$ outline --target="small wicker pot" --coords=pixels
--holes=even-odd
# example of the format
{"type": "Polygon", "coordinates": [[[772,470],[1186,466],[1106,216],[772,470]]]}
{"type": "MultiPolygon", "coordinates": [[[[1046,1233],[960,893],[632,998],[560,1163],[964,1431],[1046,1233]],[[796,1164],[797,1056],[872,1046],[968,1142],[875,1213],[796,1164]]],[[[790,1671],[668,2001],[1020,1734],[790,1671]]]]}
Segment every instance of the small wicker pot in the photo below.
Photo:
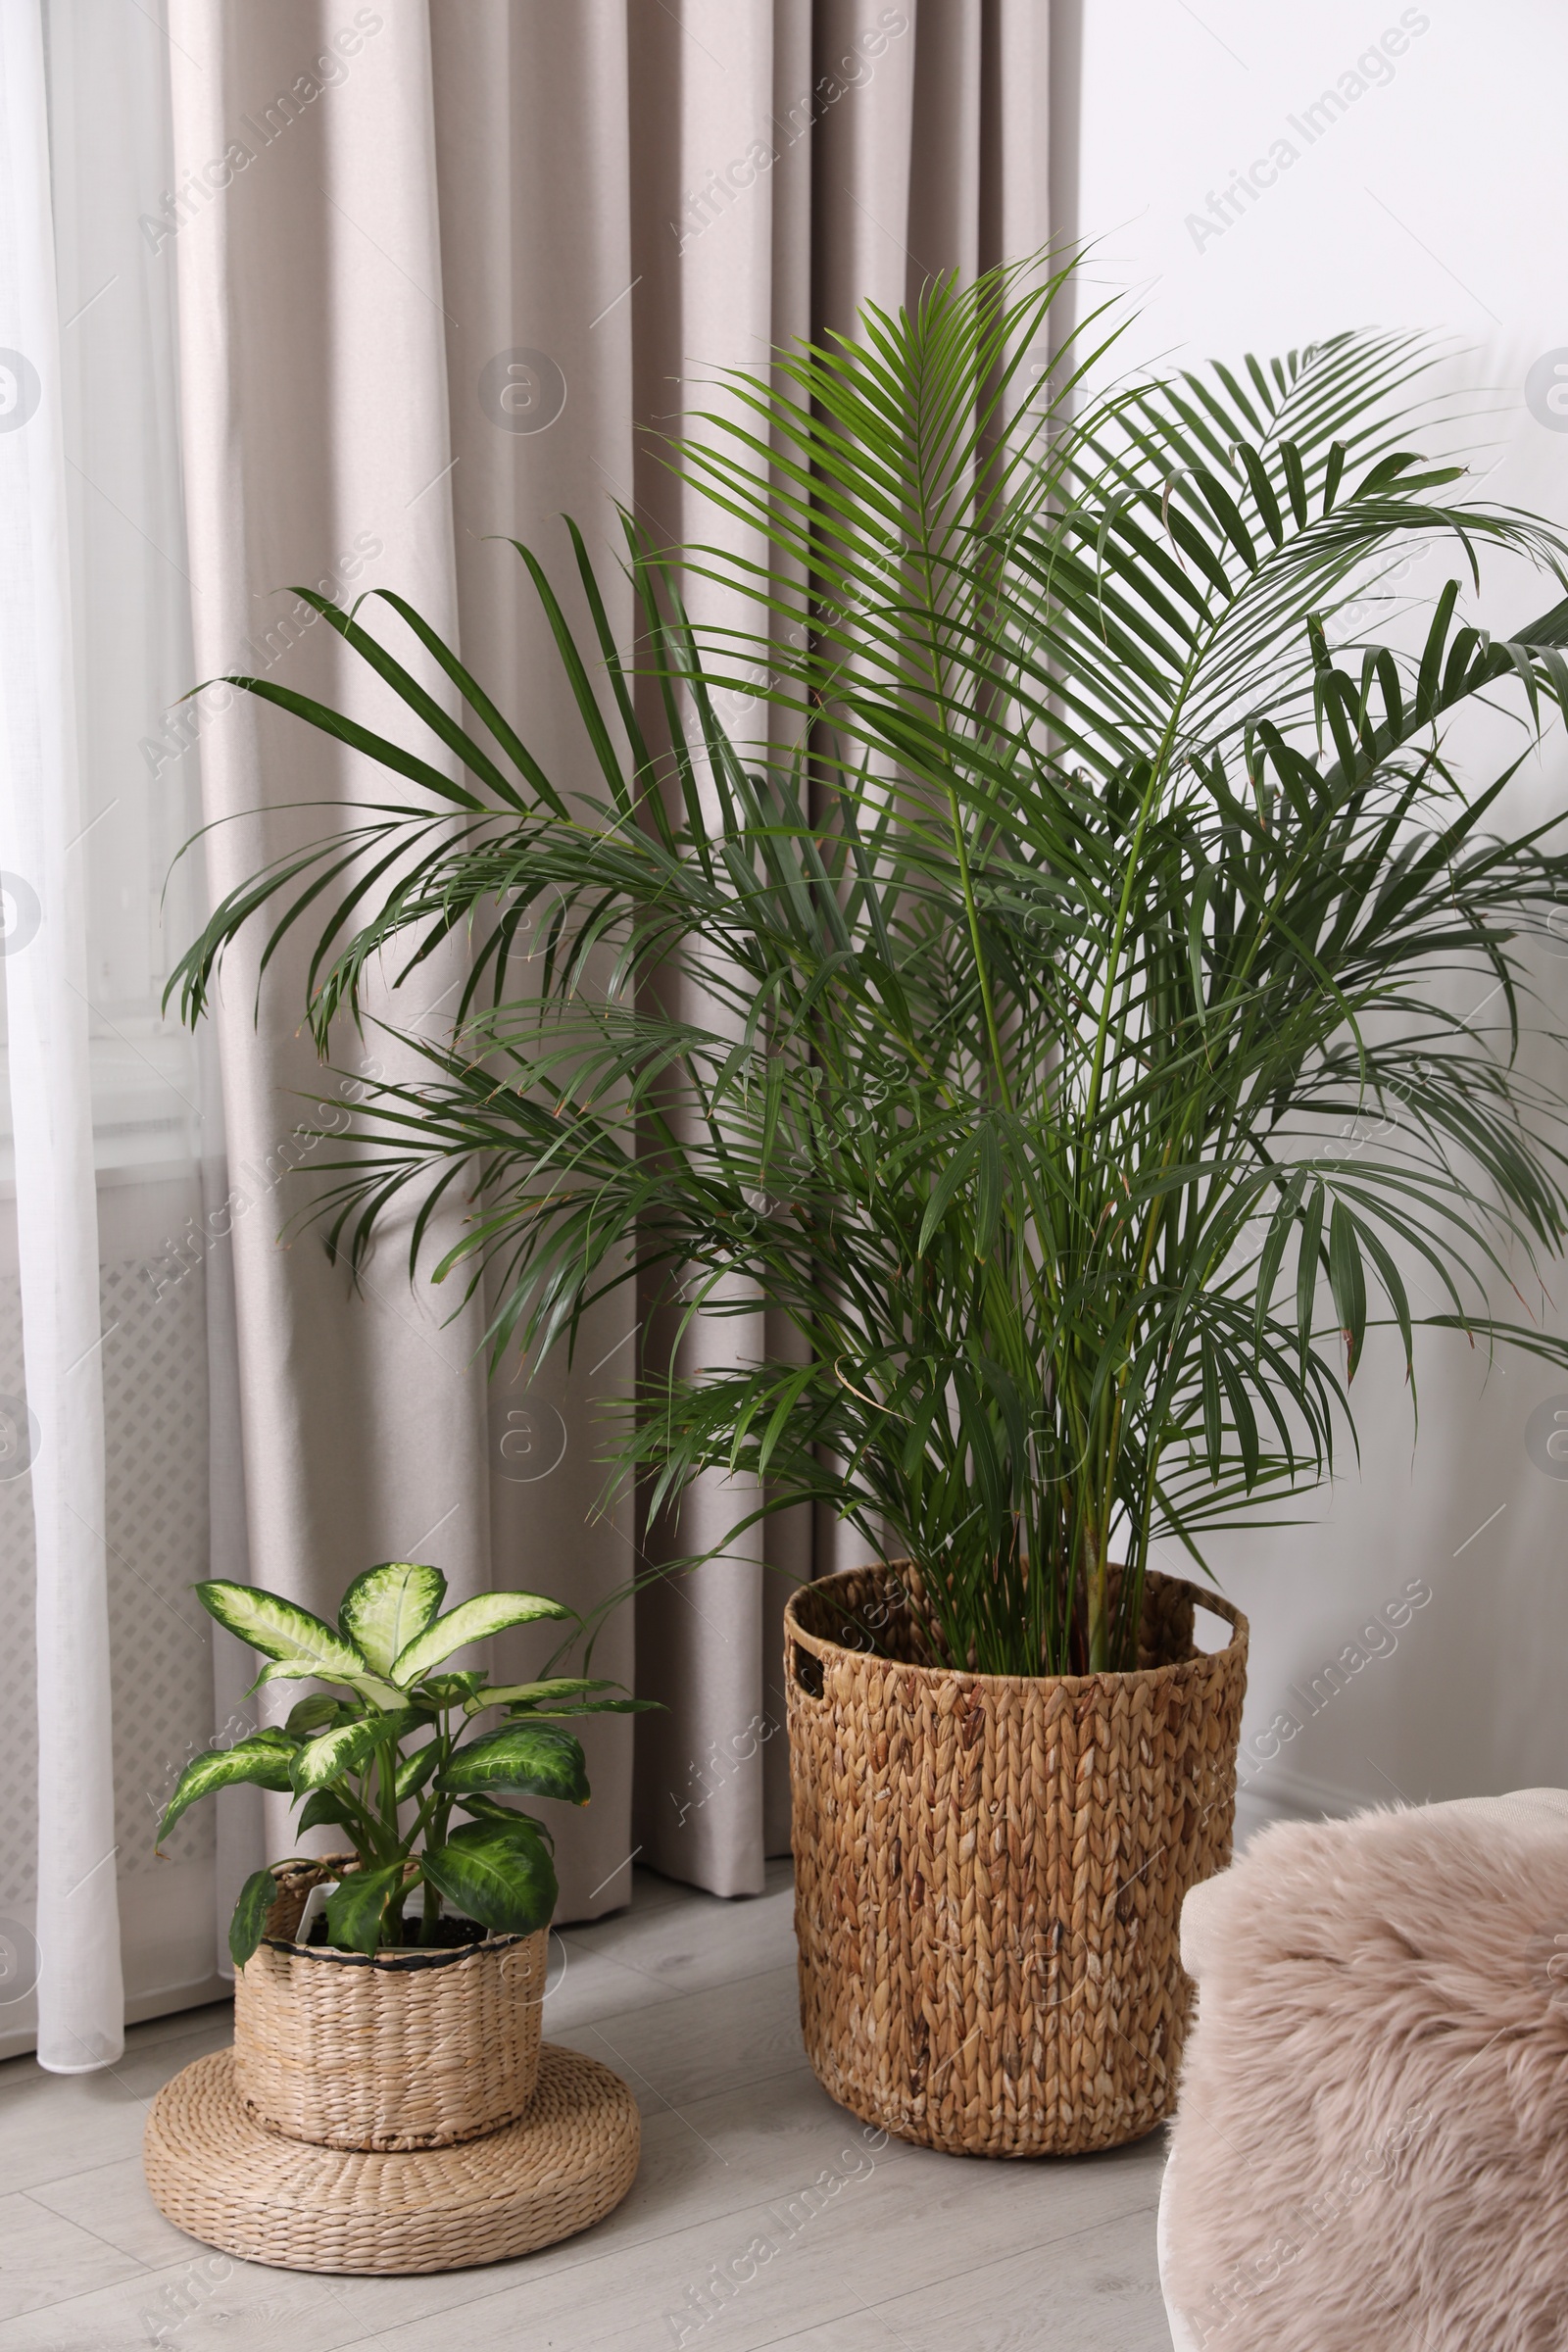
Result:
{"type": "Polygon", "coordinates": [[[549,1934],[488,1936],[482,1943],[452,1949],[405,1949],[365,1956],[291,1944],[312,1886],[338,1874],[348,1858],[278,1866],[278,1898],[269,1916],[268,1938],[235,1977],[234,2079],[238,2096],[258,2123],[286,2137],[326,2147],[367,2151],[408,2151],[452,2145],[495,2132],[520,2118],[533,2095],[538,2072],[549,1934]]]}
{"type": "Polygon", "coordinates": [[[1183,1892],[1229,1861],[1248,1641],[1246,1619],[1207,1590],[1150,1575],[1137,1672],[1039,1678],[988,1676],[926,1666],[907,1575],[895,1566],[842,1572],[795,1591],[786,1609],[786,1670],[802,2021],[807,2052],[825,2089],[852,2112],[903,2138],[947,2151],[1005,2157],[1078,2153],[1130,2141],[1153,2130],[1171,2110],[1191,1987],[1179,1964],[1178,1924],[1183,1892]],[[1194,1652],[1193,1612],[1198,1602],[1231,1621],[1233,1641],[1216,1655],[1194,1652]]]}

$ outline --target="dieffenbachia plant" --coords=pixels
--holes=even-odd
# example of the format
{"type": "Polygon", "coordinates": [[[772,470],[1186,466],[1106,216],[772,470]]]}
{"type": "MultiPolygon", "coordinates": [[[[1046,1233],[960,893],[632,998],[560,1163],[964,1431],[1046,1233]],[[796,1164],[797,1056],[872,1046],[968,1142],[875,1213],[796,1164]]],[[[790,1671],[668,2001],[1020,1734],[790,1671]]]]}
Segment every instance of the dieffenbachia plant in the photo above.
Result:
{"type": "MultiPolygon", "coordinates": [[[[587,1804],[589,1791],[581,1743],[549,1719],[636,1708],[649,1702],[590,1695],[616,1687],[603,1680],[562,1677],[498,1687],[478,1670],[439,1671],[455,1653],[512,1626],[574,1617],[565,1605],[536,1592],[492,1591],[441,1613],[447,1579],[434,1566],[397,1561],[369,1568],[348,1587],[335,1629],[310,1611],[267,1591],[218,1580],[194,1587],[207,1612],[268,1659],[256,1683],[311,1679],[338,1689],[301,1698],[281,1728],[268,1728],[195,1757],[183,1770],[159,1826],[160,1842],[193,1802],[242,1782],[291,1794],[300,1806],[300,1833],[326,1825],[342,1833],[358,1859],[324,1902],[329,1942],[367,1955],[407,1941],[403,1909],[416,1886],[424,1887],[417,1940],[433,1941],[442,1901],[489,1930],[528,1935],[550,1922],[558,1892],[548,1829],[501,1799],[517,1793],[587,1804]],[[501,1709],[500,1724],[466,1739],[474,1718],[501,1709]]],[[[272,1870],[264,1868],[245,1881],[230,1925],[229,1946],[238,1967],[255,1954],[278,1889],[272,1870]]]]}

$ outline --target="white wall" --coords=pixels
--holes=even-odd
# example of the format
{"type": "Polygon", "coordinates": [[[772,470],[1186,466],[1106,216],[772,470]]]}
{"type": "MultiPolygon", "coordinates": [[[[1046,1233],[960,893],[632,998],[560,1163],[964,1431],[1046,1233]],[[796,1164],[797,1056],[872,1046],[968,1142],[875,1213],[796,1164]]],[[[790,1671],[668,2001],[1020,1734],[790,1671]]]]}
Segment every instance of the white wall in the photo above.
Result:
{"type": "MultiPolygon", "coordinates": [[[[1102,240],[1091,273],[1138,307],[1119,364],[1174,365],[1288,348],[1348,325],[1448,329],[1471,349],[1454,363],[1453,380],[1493,388],[1491,422],[1476,428],[1488,495],[1568,521],[1568,430],[1551,429],[1525,405],[1525,377],[1541,356],[1568,345],[1568,277],[1562,259],[1568,170],[1561,108],[1568,81],[1568,10],[1544,0],[1322,0],[1289,11],[1264,0],[1084,0],[1080,233],[1102,240]],[[1256,197],[1216,229],[1208,203],[1258,163],[1256,197]],[[1325,91],[1344,91],[1343,114],[1306,117],[1325,91]]],[[[1568,1411],[1568,1378],[1515,1357],[1488,1369],[1459,1341],[1438,1336],[1422,1348],[1420,1446],[1415,1446],[1395,1350],[1370,1348],[1358,1382],[1363,1456],[1311,1510],[1317,1525],[1225,1540],[1213,1555],[1225,1589],[1251,1616],[1254,1665],[1243,1746],[1279,1752],[1251,1770],[1243,1827],[1269,1810],[1343,1810],[1360,1801],[1438,1798],[1544,1783],[1568,1786],[1568,1484],[1540,1469],[1525,1446],[1531,1412],[1557,1396],[1568,1411]],[[1298,1692],[1413,1580],[1432,1593],[1402,1624],[1363,1640],[1348,1688],[1315,1710],[1298,1692]]],[[[1519,815],[1568,807],[1568,764],[1560,725],[1516,791],[1519,815]]],[[[1554,600],[1510,577],[1477,608],[1503,631],[1554,600]]],[[[1568,1016],[1568,961],[1541,960],[1544,989],[1568,1016]]],[[[1568,1269],[1558,1269],[1549,1326],[1568,1331],[1568,1269]]],[[[1536,1047],[1567,1084],[1560,1052],[1536,1047]]],[[[1494,743],[1475,737],[1476,773],[1494,743]]]]}

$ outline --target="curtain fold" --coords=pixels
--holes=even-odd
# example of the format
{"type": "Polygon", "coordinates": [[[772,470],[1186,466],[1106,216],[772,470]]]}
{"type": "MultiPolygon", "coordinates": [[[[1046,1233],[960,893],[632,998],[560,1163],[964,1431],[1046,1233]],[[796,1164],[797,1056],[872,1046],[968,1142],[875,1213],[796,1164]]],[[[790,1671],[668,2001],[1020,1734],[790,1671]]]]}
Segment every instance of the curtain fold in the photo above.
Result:
{"type": "MultiPolygon", "coordinates": [[[[780,345],[850,331],[867,300],[896,311],[941,272],[1030,254],[1047,242],[1047,12],[1012,0],[947,0],[947,5],[866,7],[863,0],[788,0],[743,13],[718,0],[692,0],[679,12],[631,8],[632,85],[647,96],[632,118],[635,312],[633,403],[639,422],[634,507],[660,540],[733,540],[735,525],[679,484],[660,441],[685,413],[723,406],[722,369],[762,368],[780,345]]],[[[640,1723],[638,1838],[660,1868],[728,1893],[759,1888],[763,1855],[788,1846],[788,1809],[780,1618],[789,1584],[862,1557],[858,1542],[820,1510],[791,1512],[749,1532],[739,1551],[638,1597],[639,1687],[664,1699],[669,1711],[640,1723]]],[[[649,1533],[652,1558],[707,1550],[738,1512],[735,1481],[705,1479],[671,1527],[649,1533]]],[[[704,1343],[708,1361],[755,1356],[764,1345],[764,1318],[729,1318],[704,1343]]],[[[708,583],[692,582],[688,602],[703,620],[722,620],[708,583]]]]}
{"type": "MultiPolygon", "coordinates": [[[[941,9],[819,0],[584,0],[568,9],[454,0],[352,10],[294,0],[259,12],[228,0],[175,0],[171,21],[178,170],[167,218],[180,274],[187,474],[199,672],[240,667],[386,715],[327,632],[278,591],[303,581],[339,598],[395,586],[455,638],[544,761],[568,779],[581,751],[543,622],[506,537],[523,538],[560,565],[570,512],[604,561],[612,615],[629,642],[633,615],[614,566],[618,504],[667,539],[699,527],[658,446],[722,368],[763,366],[776,344],[852,325],[860,302],[913,300],[931,274],[1042,245],[1047,232],[1046,25],[1032,0],[952,0],[941,9]]],[[[299,1040],[303,948],[292,943],[258,987],[260,931],[228,968],[219,1016],[234,1191],[232,1254],[251,1574],[321,1609],[368,1559],[417,1549],[459,1588],[533,1580],[588,1607],[662,1553],[637,1554],[629,1498],[604,1498],[595,1414],[631,1377],[634,1299],[608,1301],[576,1363],[508,1367],[486,1392],[473,1315],[443,1322],[426,1286],[410,1289],[390,1240],[353,1298],[308,1234],[278,1242],[310,1180],[251,1184],[305,1115],[304,1095],[332,1090],[299,1040]]],[[[590,1915],[626,1899],[633,1856],[726,1894],[755,1891],[788,1833],[778,1618],[788,1582],[847,1559],[837,1528],[800,1512],[613,1619],[599,1659],[667,1711],[590,1727],[591,1815],[560,1824],[564,1917],[590,1915]]],[[[319,826],[302,800],[346,812],[368,772],[297,725],[239,697],[202,738],[214,895],[319,826]]],[[[721,1535],[736,1496],[710,1480],[658,1542],[689,1552],[721,1535]]],[[[727,1321],[701,1344],[755,1354],[765,1339],[762,1314],[727,1321]]],[[[369,1032],[366,1050],[392,1069],[398,1048],[369,1032]]],[[[438,1023],[451,970],[424,999],[438,1023]]]]}
{"type": "Polygon", "coordinates": [[[42,28],[38,0],[13,0],[0,15],[0,330],[16,340],[0,357],[0,890],[4,896],[3,965],[26,1398],[6,1400],[8,1474],[30,1476],[36,1604],[38,2057],[49,2071],[77,2074],[114,2062],[123,2049],[105,1533],[105,1470],[97,1204],[89,1059],[88,988],[80,794],[61,361],[42,28]]]}
{"type": "MultiPolygon", "coordinates": [[[[397,585],[447,636],[457,634],[427,18],[423,9],[257,12],[197,0],[171,12],[177,200],[170,210],[169,242],[177,249],[193,631],[198,678],[261,674],[347,704],[363,724],[396,727],[396,702],[291,590],[301,585],[344,602],[372,584],[397,585]]],[[[374,1024],[340,1039],[340,1066],[323,1071],[300,1030],[309,941],[302,931],[262,981],[260,927],[227,964],[216,1012],[228,1152],[223,1239],[233,1271],[248,1562],[253,1580],[331,1616],[349,1579],[376,1559],[427,1557],[444,1568],[455,1600],[491,1584],[483,1385],[475,1311],[451,1321],[427,1283],[411,1286],[394,1227],[352,1296],[313,1233],[290,1230],[311,1198],[318,1123],[347,1125],[365,1076],[413,1072],[416,1054],[374,1024]]],[[[251,697],[233,695],[202,733],[208,888],[214,901],[272,858],[323,832],[365,787],[351,756],[251,697]]],[[[389,1015],[414,1029],[462,977],[451,956],[432,962],[389,1015]]],[[[293,1846],[286,1799],[266,1803],[268,1851],[293,1846]]],[[[287,1713],[288,1691],[266,1693],[269,1720],[287,1713]]]]}

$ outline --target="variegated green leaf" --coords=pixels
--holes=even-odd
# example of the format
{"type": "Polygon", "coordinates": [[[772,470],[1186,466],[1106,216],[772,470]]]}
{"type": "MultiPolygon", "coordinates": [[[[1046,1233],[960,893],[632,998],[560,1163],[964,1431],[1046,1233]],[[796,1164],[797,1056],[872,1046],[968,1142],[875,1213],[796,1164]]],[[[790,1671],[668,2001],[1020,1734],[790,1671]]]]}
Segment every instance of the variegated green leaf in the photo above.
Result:
{"type": "Polygon", "coordinates": [[[451,1707],[461,1704],[466,1707],[484,1681],[484,1675],[474,1669],[422,1677],[416,1694],[418,1703],[437,1709],[451,1707]]]}
{"type": "Polygon", "coordinates": [[[295,1737],[306,1738],[335,1726],[344,1710],[343,1703],[329,1694],[319,1693],[301,1698],[291,1710],[286,1720],[286,1730],[295,1737]]]}
{"type": "Polygon", "coordinates": [[[307,1741],[296,1753],[291,1764],[291,1785],[298,1795],[329,1787],[346,1775],[361,1772],[374,1751],[378,1717],[367,1716],[354,1723],[333,1728],[307,1741]]]}
{"type": "Polygon", "coordinates": [[[471,1792],[455,1799],[462,1809],[476,1819],[504,1824],[521,1822],[531,1828],[553,1848],[553,1834],[546,1824],[491,1797],[471,1792]]]}
{"type": "Polygon", "coordinates": [[[576,1804],[587,1804],[589,1793],[582,1749],[574,1736],[526,1720],[510,1723],[457,1750],[435,1784],[442,1792],[456,1795],[510,1790],[558,1798],[576,1804]]]}
{"type": "Polygon", "coordinates": [[[194,1589],[201,1603],[215,1619],[272,1661],[277,1672],[269,1671],[263,1679],[300,1679],[311,1674],[327,1681],[357,1685],[371,1675],[371,1666],[359,1647],[307,1609],[260,1589],[218,1580],[199,1582],[194,1589]]]}
{"type": "Polygon", "coordinates": [[[536,1721],[576,1719],[596,1713],[627,1713],[662,1710],[662,1702],[645,1698],[621,1697],[608,1700],[588,1699],[567,1700],[557,1705],[536,1705],[508,1710],[514,1718],[536,1721]]]}
{"type": "Polygon", "coordinates": [[[403,1703],[406,1694],[393,1684],[366,1669],[354,1677],[329,1675],[307,1660],[270,1660],[258,1675],[250,1688],[252,1692],[272,1682],[318,1678],[342,1681],[354,1690],[357,1695],[383,1710],[395,1709],[403,1703]]]}
{"type": "Polygon", "coordinates": [[[267,1920],[278,1893],[277,1883],[270,1869],[261,1869],[249,1876],[241,1888],[232,1916],[228,1934],[229,1950],[236,1967],[243,1968],[256,1951],[264,1936],[267,1920]]]}
{"type": "Polygon", "coordinates": [[[318,1789],[308,1797],[300,1813],[297,1827],[299,1836],[319,1826],[342,1828],[353,1834],[357,1826],[354,1818],[338,1794],[329,1789],[318,1789]]]}
{"type": "Polygon", "coordinates": [[[401,1804],[420,1792],[426,1785],[441,1753],[441,1741],[432,1740],[412,1755],[403,1758],[398,1768],[395,1785],[397,1802],[401,1804]]]}
{"type": "Polygon", "coordinates": [[[334,1948],[370,1953],[378,1947],[388,1899],[404,1880],[404,1866],[400,1861],[370,1871],[361,1870],[346,1875],[324,1901],[329,1939],[334,1948]]]}
{"type": "Polygon", "coordinates": [[[447,1901],[465,1915],[497,1932],[528,1935],[549,1924],[559,1892],[553,1866],[543,1840],[529,1825],[519,1820],[509,1824],[487,1821],[469,1823],[454,1831],[444,1844],[425,1851],[421,1861],[425,1875],[447,1901]]]}
{"type": "Polygon", "coordinates": [[[378,1673],[387,1674],[400,1655],[436,1618],[447,1592],[446,1576],[436,1567],[416,1563],[394,1562],[371,1567],[355,1579],[346,1592],[339,1613],[340,1628],[378,1673]]]}
{"type": "Polygon", "coordinates": [[[540,1594],[516,1592],[483,1593],[464,1602],[435,1622],[404,1649],[391,1668],[392,1679],[405,1690],[460,1648],[510,1627],[543,1619],[567,1619],[573,1613],[563,1604],[540,1594]]]}
{"type": "Polygon", "coordinates": [[[574,1678],[556,1678],[510,1686],[482,1688],[466,1702],[466,1711],[471,1715],[494,1705],[519,1706],[546,1703],[595,1690],[617,1688],[613,1681],[574,1678]]]}
{"type": "Polygon", "coordinates": [[[290,1764],[295,1744],[280,1733],[255,1735],[225,1749],[212,1749],[193,1759],[182,1771],[157,1831],[160,1843],[190,1805],[225,1786],[250,1784],[280,1791],[290,1788],[290,1764]]]}

